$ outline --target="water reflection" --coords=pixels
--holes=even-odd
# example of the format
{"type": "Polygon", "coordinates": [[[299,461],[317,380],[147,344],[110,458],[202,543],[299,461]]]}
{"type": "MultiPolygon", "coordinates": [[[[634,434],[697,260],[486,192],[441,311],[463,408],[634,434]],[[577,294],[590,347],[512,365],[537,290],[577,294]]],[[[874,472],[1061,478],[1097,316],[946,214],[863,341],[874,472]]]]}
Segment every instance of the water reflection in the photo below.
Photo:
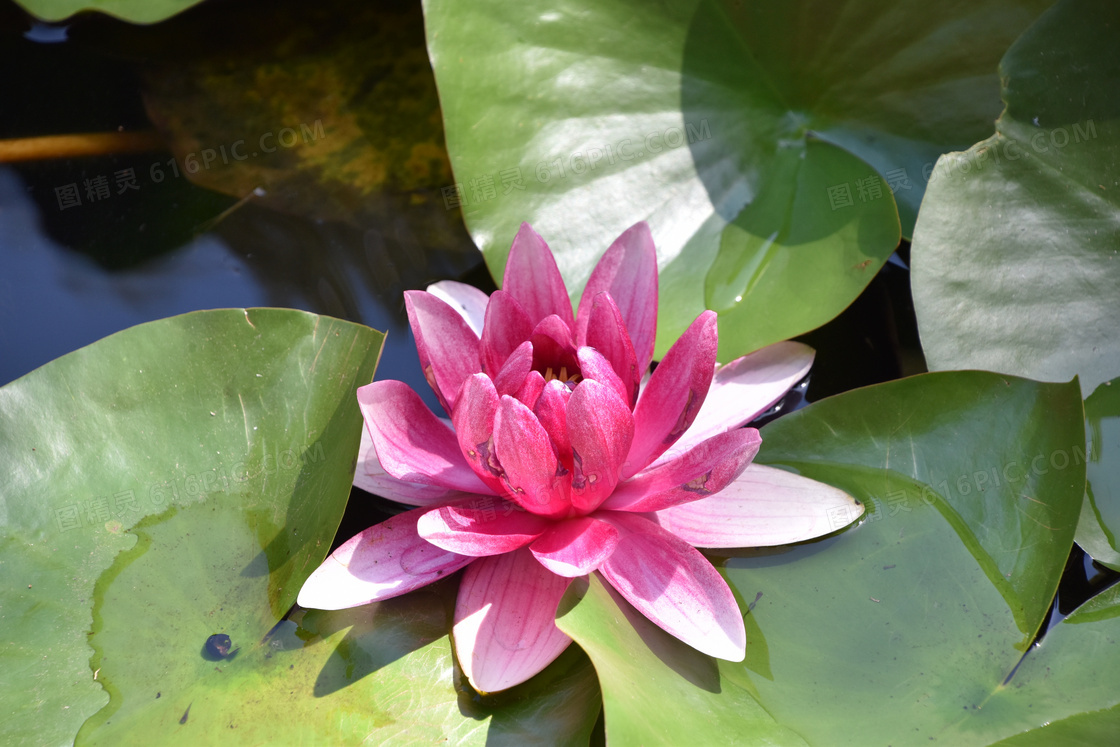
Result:
{"type": "Polygon", "coordinates": [[[430,394],[421,376],[403,307],[402,292],[407,288],[420,288],[440,278],[465,277],[483,285],[487,280],[480,258],[463,231],[460,245],[452,250],[435,251],[421,245],[411,215],[402,212],[386,225],[358,228],[345,224],[309,221],[248,204],[230,214],[209,232],[198,235],[175,250],[123,270],[107,271],[92,259],[54,240],[43,223],[52,219],[27,194],[28,184],[11,168],[0,168],[0,274],[0,382],[6,383],[51,360],[129,326],[198,309],[255,306],[280,306],[333,315],[389,332],[378,376],[405,380],[422,394],[430,394]]]}

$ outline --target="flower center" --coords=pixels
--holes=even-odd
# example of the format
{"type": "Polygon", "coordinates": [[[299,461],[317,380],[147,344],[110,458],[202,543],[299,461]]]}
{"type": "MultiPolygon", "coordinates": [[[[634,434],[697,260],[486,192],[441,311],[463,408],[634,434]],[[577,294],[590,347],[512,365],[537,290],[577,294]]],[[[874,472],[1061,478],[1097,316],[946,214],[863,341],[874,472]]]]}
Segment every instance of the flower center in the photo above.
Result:
{"type": "Polygon", "coordinates": [[[569,389],[573,389],[577,383],[581,380],[581,374],[577,371],[569,372],[567,366],[560,366],[558,370],[554,370],[552,366],[547,366],[542,374],[546,382],[554,380],[558,380],[567,385],[569,389]]]}

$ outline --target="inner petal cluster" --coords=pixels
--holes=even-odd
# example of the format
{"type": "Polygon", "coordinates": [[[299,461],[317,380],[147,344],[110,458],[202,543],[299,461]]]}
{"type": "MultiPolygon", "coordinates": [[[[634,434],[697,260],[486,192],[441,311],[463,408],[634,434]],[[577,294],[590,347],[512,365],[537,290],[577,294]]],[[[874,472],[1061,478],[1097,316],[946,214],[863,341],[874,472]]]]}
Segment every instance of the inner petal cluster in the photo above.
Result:
{"type": "Polygon", "coordinates": [[[548,353],[538,356],[532,341],[528,341],[511,355],[494,381],[484,373],[473,374],[463,385],[452,418],[462,455],[478,477],[497,494],[529,512],[557,520],[585,515],[598,508],[614,489],[633,440],[634,417],[622,395],[624,388],[609,363],[590,347],[580,348],[569,362],[548,353]]]}

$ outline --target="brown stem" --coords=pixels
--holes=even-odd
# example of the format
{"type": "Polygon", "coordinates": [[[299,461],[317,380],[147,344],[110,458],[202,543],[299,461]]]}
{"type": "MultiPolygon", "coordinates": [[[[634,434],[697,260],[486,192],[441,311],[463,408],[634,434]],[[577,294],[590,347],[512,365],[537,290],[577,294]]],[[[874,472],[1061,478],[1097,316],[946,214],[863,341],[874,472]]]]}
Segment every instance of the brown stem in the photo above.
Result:
{"type": "Polygon", "coordinates": [[[149,130],[137,132],[92,133],[46,136],[0,140],[0,163],[66,158],[97,156],[154,151],[166,148],[166,144],[157,131],[149,130]]]}

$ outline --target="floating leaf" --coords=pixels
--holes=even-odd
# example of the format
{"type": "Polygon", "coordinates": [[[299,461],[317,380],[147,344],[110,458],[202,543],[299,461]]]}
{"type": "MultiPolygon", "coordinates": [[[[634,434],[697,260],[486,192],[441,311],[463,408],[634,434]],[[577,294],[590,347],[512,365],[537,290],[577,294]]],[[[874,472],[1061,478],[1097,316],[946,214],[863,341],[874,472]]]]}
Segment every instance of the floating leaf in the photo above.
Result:
{"type": "MultiPolygon", "coordinates": [[[[150,629],[127,624],[153,602],[166,606],[168,593],[158,593],[159,573],[176,563],[175,543],[165,543],[161,557],[117,575],[101,609],[109,614],[92,642],[120,654],[143,651],[143,656],[116,668],[112,688],[120,687],[121,709],[108,708],[88,722],[80,736],[83,743],[113,745],[129,741],[130,735],[143,734],[149,743],[205,742],[222,733],[237,743],[353,744],[373,737],[382,742],[448,742],[452,744],[586,744],[601,706],[594,670],[583,653],[575,647],[532,681],[485,702],[462,684],[448,635],[455,583],[358,608],[335,612],[299,611],[260,639],[247,638],[238,654],[217,664],[198,656],[197,638],[215,618],[191,614],[165,619],[163,627],[150,629]]],[[[184,593],[180,609],[193,610],[197,600],[184,593]]],[[[261,580],[241,579],[242,592],[261,580]]],[[[239,606],[226,604],[232,617],[239,606]]],[[[220,590],[234,597],[232,586],[220,590]]]]}
{"type": "Polygon", "coordinates": [[[497,279],[520,221],[528,221],[552,244],[570,289],[582,288],[596,259],[615,236],[640,219],[651,222],[662,270],[658,355],[662,355],[707,303],[721,312],[721,361],[824,324],[855,298],[897,245],[899,232],[909,235],[929,170],[939,154],[966,146],[985,134],[1000,110],[995,65],[1004,50],[1049,3],[1044,0],[991,0],[965,6],[921,2],[799,0],[794,3],[689,2],[653,6],[628,0],[570,2],[562,7],[488,2],[467,4],[428,0],[425,5],[429,51],[440,92],[455,180],[464,190],[462,208],[468,227],[497,279]]]}
{"type": "Polygon", "coordinates": [[[576,640],[590,655],[603,686],[607,740],[613,745],[637,745],[658,743],[759,744],[805,745],[795,733],[777,723],[757,702],[753,690],[722,679],[715,659],[700,653],[653,624],[596,575],[591,575],[589,586],[577,594],[575,586],[570,590],[557,619],[558,626],[576,640]]]}
{"type": "MultiPolygon", "coordinates": [[[[121,697],[116,682],[125,669],[156,684],[145,700],[162,691],[170,696],[199,669],[215,666],[201,656],[208,635],[225,632],[240,649],[233,661],[247,654],[292,605],[301,583],[326,555],[346,503],[361,424],[353,392],[372,378],[383,336],[365,327],[296,311],[262,309],[197,312],[131,328],[59,359],[0,389],[0,445],[7,465],[0,478],[0,569],[9,583],[0,591],[6,668],[22,676],[5,678],[0,700],[8,716],[0,726],[0,742],[64,743],[72,740],[82,722],[107,703],[104,688],[121,697]],[[159,576],[137,579],[147,605],[119,621],[106,606],[106,594],[132,593],[118,583],[149,567],[160,557],[159,576]],[[91,627],[120,644],[93,652],[86,634],[91,627]],[[188,659],[165,658],[182,646],[189,648],[188,659]]],[[[123,706],[116,698],[108,707],[115,713],[123,706]]]]}
{"type": "Polygon", "coordinates": [[[1078,687],[1087,659],[1055,661],[1067,689],[1020,691],[1018,664],[1046,617],[1070,548],[1080,506],[1086,459],[1078,384],[1046,384],[974,371],[923,375],[842,394],[780,419],[764,429],[759,460],[837,485],[869,506],[861,526],[822,543],[801,546],[783,554],[728,559],[727,576],[743,599],[757,599],[752,613],[769,649],[766,673],[752,671],[750,658],[741,671],[758,689],[760,702],[780,721],[811,741],[857,744],[943,740],[956,744],[985,744],[1060,718],[1120,702],[1120,698],[1094,686],[1078,687]],[[867,703],[883,704],[871,718],[861,718],[867,703]]]}
{"type": "Polygon", "coordinates": [[[1085,396],[1120,372],[1120,86],[1120,51],[1115,42],[1120,25],[1115,5],[1105,0],[1064,0],[1043,16],[1009,50],[1000,65],[1007,108],[996,124],[996,134],[964,152],[943,156],[933,173],[913,241],[913,294],[923,347],[931,369],[980,368],[1058,382],[1079,375],[1085,396]]]}

